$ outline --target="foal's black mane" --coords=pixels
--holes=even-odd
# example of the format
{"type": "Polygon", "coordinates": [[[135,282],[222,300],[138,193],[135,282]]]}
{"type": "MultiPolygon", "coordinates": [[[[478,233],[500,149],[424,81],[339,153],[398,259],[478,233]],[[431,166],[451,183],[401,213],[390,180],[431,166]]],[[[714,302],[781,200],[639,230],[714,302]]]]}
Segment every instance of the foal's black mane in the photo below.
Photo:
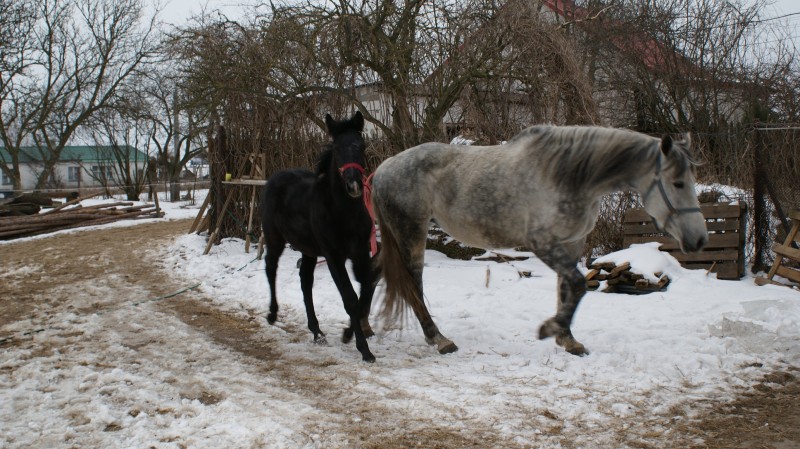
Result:
{"type": "Polygon", "coordinates": [[[333,160],[333,144],[327,144],[324,148],[323,152],[318,156],[317,164],[315,173],[318,179],[327,174],[333,160]]]}

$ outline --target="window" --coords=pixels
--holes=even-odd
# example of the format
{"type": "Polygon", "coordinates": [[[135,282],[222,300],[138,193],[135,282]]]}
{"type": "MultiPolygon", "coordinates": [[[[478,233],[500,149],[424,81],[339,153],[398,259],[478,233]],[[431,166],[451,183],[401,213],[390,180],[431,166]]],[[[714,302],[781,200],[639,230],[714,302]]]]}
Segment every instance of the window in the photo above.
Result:
{"type": "Polygon", "coordinates": [[[71,182],[76,183],[80,181],[80,167],[68,167],[68,182],[71,182]]]}
{"type": "Polygon", "coordinates": [[[100,180],[109,180],[113,179],[113,171],[111,166],[92,166],[91,169],[93,178],[100,180]]]}
{"type": "Polygon", "coordinates": [[[7,176],[5,172],[2,172],[2,175],[0,181],[1,181],[0,184],[5,185],[12,185],[13,183],[10,177],[8,176],[7,176]]]}

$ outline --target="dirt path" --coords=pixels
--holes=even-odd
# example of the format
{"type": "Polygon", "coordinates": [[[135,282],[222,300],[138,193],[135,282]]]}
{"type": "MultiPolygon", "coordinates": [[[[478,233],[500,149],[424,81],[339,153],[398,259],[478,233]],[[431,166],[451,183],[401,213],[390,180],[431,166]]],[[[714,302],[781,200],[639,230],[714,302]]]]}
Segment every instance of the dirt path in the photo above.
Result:
{"type": "MultiPolygon", "coordinates": [[[[52,353],[55,348],[34,346],[29,336],[21,335],[20,330],[58,329],[60,324],[53,319],[68,314],[80,316],[103,313],[110,308],[131,307],[131,298],[154,298],[180,290],[186,283],[170,278],[167,270],[158,265],[158,250],[189,227],[189,222],[184,220],[59,235],[47,238],[0,245],[0,344],[0,351],[9,351],[13,348],[30,351],[30,357],[52,353]],[[109,290],[120,294],[109,296],[109,290]]],[[[453,431],[448,426],[420,420],[384,406],[373,397],[351,387],[358,382],[358,369],[351,360],[338,360],[328,357],[315,361],[283,352],[277,338],[307,339],[306,329],[284,327],[285,335],[263,332],[263,319],[242,313],[234,314],[218,310],[196,292],[187,293],[155,303],[155,309],[162,312],[164,321],[177,320],[197,330],[197,338],[204,338],[233,351],[247,364],[259,370],[288,395],[300,396],[329,417],[316,432],[341,435],[345,446],[367,448],[393,448],[416,447],[440,448],[521,447],[519,442],[499,440],[491,427],[470,426],[469,431],[453,431]]],[[[755,388],[742,394],[735,402],[727,404],[701,404],[707,410],[699,419],[676,430],[682,434],[687,447],[732,448],[800,448],[800,372],[790,371],[771,375],[755,388]],[[703,445],[690,444],[702,437],[703,445]]],[[[73,331],[63,337],[63,344],[90,350],[92,343],[73,331]]],[[[201,390],[192,393],[200,402],[211,404],[219,402],[222,392],[201,390]]],[[[143,340],[129,345],[142,347],[160,342],[143,340]]],[[[562,447],[574,447],[565,434],[562,447]]],[[[127,363],[144,363],[140,358],[127,363]]]]}
{"type": "MultiPolygon", "coordinates": [[[[83,314],[103,313],[106,308],[130,307],[131,292],[139,291],[137,298],[154,298],[181,290],[185,283],[170,278],[154,259],[157,248],[188,229],[189,221],[173,221],[69,234],[0,246],[0,255],[5,271],[0,280],[0,339],[7,339],[1,348],[22,347],[40,354],[51,354],[54,348],[38,347],[34,349],[30,338],[4,329],[6,325],[20,321],[29,323],[29,329],[58,329],[60,324],[49,319],[66,313],[83,314]],[[92,284],[104,284],[103,293],[110,289],[121,293],[118,299],[93,294],[92,284]]],[[[470,433],[456,432],[439,425],[394,412],[352,388],[359,377],[350,360],[342,361],[326,358],[310,366],[308,357],[297,357],[280,351],[279,346],[262,331],[261,318],[227,313],[211,307],[198,293],[190,292],[156,303],[157,309],[174,317],[198,330],[209,339],[242,355],[288,392],[302,396],[327,414],[328,422],[322,423],[316,432],[348,435],[348,445],[363,448],[402,448],[412,446],[438,448],[520,447],[516,443],[497,441],[490,428],[472,428],[470,433]]],[[[219,401],[219,393],[201,391],[194,395],[204,404],[219,401]]],[[[289,339],[306,339],[307,330],[284,326],[289,339]]],[[[137,348],[161,342],[139,341],[128,344],[137,348]]],[[[69,342],[69,336],[79,340],[81,335],[62,335],[69,342]]],[[[68,352],[68,348],[60,347],[59,351],[68,352]]],[[[131,359],[129,363],[145,363],[131,359]]]]}

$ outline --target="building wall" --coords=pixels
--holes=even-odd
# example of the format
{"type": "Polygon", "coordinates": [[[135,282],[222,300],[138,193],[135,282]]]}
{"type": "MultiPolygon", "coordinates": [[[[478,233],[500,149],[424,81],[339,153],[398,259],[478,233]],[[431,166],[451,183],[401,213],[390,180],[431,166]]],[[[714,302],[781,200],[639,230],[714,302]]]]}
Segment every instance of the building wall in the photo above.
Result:
{"type": "MultiPolygon", "coordinates": [[[[100,173],[102,162],[88,162],[84,163],[72,162],[59,162],[54,168],[54,174],[45,189],[72,189],[98,187],[103,185],[102,179],[98,179],[102,174],[100,173]],[[96,174],[93,176],[93,167],[96,174]]],[[[36,164],[20,164],[20,171],[22,190],[31,190],[35,188],[38,176],[41,171],[41,166],[36,164]]],[[[13,187],[11,180],[4,176],[0,176],[0,191],[11,191],[13,187]]],[[[114,173],[115,166],[107,165],[109,185],[117,185],[114,173]]],[[[144,170],[145,161],[135,163],[138,170],[144,170]]]]}

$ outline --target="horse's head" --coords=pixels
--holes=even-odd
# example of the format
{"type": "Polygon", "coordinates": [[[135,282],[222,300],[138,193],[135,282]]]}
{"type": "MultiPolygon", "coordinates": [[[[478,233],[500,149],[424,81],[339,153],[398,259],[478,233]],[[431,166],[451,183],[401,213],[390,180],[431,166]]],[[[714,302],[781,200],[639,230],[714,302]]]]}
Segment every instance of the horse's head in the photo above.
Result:
{"type": "Polygon", "coordinates": [[[659,229],[668,233],[678,241],[683,252],[691,252],[700,251],[708,241],[707,230],[695,191],[694,162],[691,156],[689,135],[680,141],[674,141],[668,136],[663,137],[660,143],[660,151],[656,159],[655,168],[651,174],[643,178],[643,189],[639,189],[645,209],[659,229]]]}
{"type": "Polygon", "coordinates": [[[362,193],[364,172],[364,152],[366,146],[363,137],[364,118],[360,111],[357,111],[352,118],[342,121],[335,120],[327,113],[325,120],[328,131],[332,139],[332,162],[337,169],[347,192],[352,198],[360,197],[362,193]]]}

